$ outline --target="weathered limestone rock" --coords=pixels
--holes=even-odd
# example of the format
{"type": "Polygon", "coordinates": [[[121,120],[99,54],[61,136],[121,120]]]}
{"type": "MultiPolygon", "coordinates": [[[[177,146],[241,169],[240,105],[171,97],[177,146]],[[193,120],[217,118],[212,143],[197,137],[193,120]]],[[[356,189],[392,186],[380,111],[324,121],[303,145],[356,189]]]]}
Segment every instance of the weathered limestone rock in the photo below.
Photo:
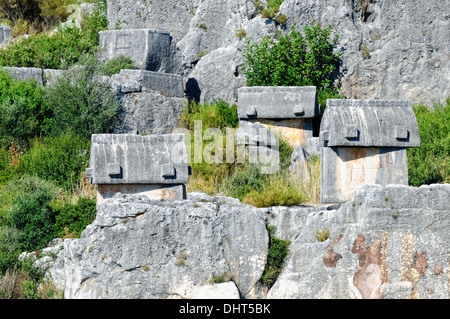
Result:
{"type": "Polygon", "coordinates": [[[450,88],[446,84],[450,79],[450,62],[448,58],[450,43],[447,36],[450,23],[450,16],[440,8],[450,5],[450,0],[440,1],[415,0],[411,2],[394,2],[386,0],[371,2],[365,12],[358,1],[311,0],[307,1],[285,0],[279,10],[287,16],[287,30],[294,24],[299,28],[313,21],[319,22],[323,25],[333,25],[335,31],[340,37],[337,49],[342,53],[338,78],[342,84],[342,92],[347,98],[364,99],[409,99],[416,103],[444,102],[450,94],[450,88]]]}
{"type": "Polygon", "coordinates": [[[198,291],[195,299],[240,299],[239,291],[234,283],[231,281],[229,282],[221,283],[208,286],[202,286],[198,291]]]}
{"type": "MultiPolygon", "coordinates": [[[[234,203],[179,201],[158,201],[136,196],[116,195],[98,207],[97,219],[83,231],[80,239],[65,239],[64,249],[58,258],[64,260],[65,298],[196,298],[211,288],[209,282],[211,278],[225,273],[229,275],[243,297],[251,297],[252,290],[263,272],[268,250],[268,236],[265,224],[264,214],[254,207],[234,203]]],[[[226,295],[231,298],[237,297],[236,292],[230,292],[226,295]]]]}
{"type": "MultiPolygon", "coordinates": [[[[133,0],[108,0],[108,19],[112,30],[116,23],[120,23],[122,28],[146,28],[163,29],[173,34],[181,54],[184,67],[183,75],[188,76],[199,83],[201,101],[207,101],[224,96],[222,89],[215,96],[213,87],[220,87],[223,83],[231,86],[233,95],[228,102],[235,102],[237,98],[236,87],[245,86],[245,80],[240,86],[236,83],[237,79],[243,77],[241,69],[242,64],[236,63],[236,79],[227,82],[228,70],[221,76],[209,76],[208,72],[197,72],[189,76],[190,71],[195,71],[202,60],[206,60],[200,65],[204,70],[213,69],[218,60],[206,57],[216,50],[223,48],[234,48],[233,56],[227,55],[227,61],[241,61],[243,44],[236,36],[236,30],[244,30],[251,42],[258,41],[265,35],[274,35],[278,29],[287,33],[294,24],[299,29],[313,21],[319,22],[324,26],[331,24],[340,37],[337,49],[342,53],[341,58],[342,62],[336,75],[336,80],[342,82],[342,93],[348,98],[369,99],[382,98],[409,99],[416,103],[443,102],[450,94],[450,90],[447,84],[450,80],[450,72],[448,31],[450,23],[449,15],[441,8],[450,6],[450,0],[435,2],[416,0],[412,2],[401,2],[382,0],[370,3],[366,10],[362,9],[361,4],[357,1],[311,0],[305,1],[285,0],[279,10],[287,16],[286,26],[277,25],[273,20],[261,18],[251,0],[229,0],[211,1],[189,0],[180,1],[170,0],[137,1],[133,0]],[[198,54],[211,52],[201,58],[198,54]]],[[[261,1],[264,6],[267,1],[261,1]]]]}
{"type": "Polygon", "coordinates": [[[195,66],[195,68],[187,77],[186,88],[186,92],[189,98],[193,99],[201,103],[210,102],[216,99],[221,99],[234,104],[237,100],[237,92],[238,88],[244,86],[246,81],[239,70],[243,63],[243,58],[238,49],[232,45],[224,48],[219,48],[207,54],[201,58],[195,66]]]}
{"type": "Polygon", "coordinates": [[[123,94],[129,93],[152,92],[157,92],[166,97],[175,97],[180,98],[184,97],[184,91],[183,80],[180,75],[150,71],[142,70],[135,70],[123,69],[117,74],[111,76],[111,82],[113,87],[116,87],[119,92],[123,94]]]}
{"type": "Polygon", "coordinates": [[[3,67],[2,69],[7,72],[8,72],[11,77],[17,81],[23,81],[36,80],[39,84],[43,85],[43,71],[41,68],[25,67],[3,67]]]}
{"type": "Polygon", "coordinates": [[[293,209],[279,209],[272,211],[269,222],[279,225],[279,229],[297,229],[296,235],[286,231],[278,232],[277,236],[292,240],[290,251],[286,264],[279,278],[268,294],[267,298],[327,299],[392,298],[449,299],[448,264],[449,260],[450,194],[450,184],[422,186],[418,188],[401,185],[365,185],[358,189],[354,198],[336,209],[304,211],[293,209]],[[330,236],[325,242],[319,242],[315,237],[315,233],[325,228],[329,230],[330,236]]]}
{"type": "Polygon", "coordinates": [[[165,134],[172,133],[174,129],[178,127],[178,122],[185,106],[185,99],[177,97],[167,97],[159,93],[153,92],[143,93],[138,93],[124,94],[120,96],[121,104],[121,108],[119,112],[119,123],[116,132],[121,133],[146,134],[165,134]]]}
{"type": "Polygon", "coordinates": [[[5,26],[1,25],[0,28],[0,45],[4,45],[8,43],[9,43],[10,39],[10,28],[9,26],[5,26]]]}
{"type": "Polygon", "coordinates": [[[57,287],[65,289],[65,298],[204,298],[220,290],[220,296],[230,298],[262,298],[255,292],[267,258],[268,241],[266,223],[276,226],[275,237],[291,241],[289,254],[279,278],[267,294],[266,298],[327,299],[393,298],[449,299],[449,270],[450,184],[436,184],[417,187],[401,185],[364,185],[358,189],[353,199],[343,204],[310,206],[256,208],[240,203],[236,199],[210,196],[200,192],[189,193],[186,201],[157,201],[134,195],[116,195],[98,207],[97,219],[85,229],[80,239],[64,239],[64,248],[48,270],[57,287]],[[230,283],[211,286],[208,282],[215,276],[223,274],[233,276],[230,283]],[[316,232],[329,229],[329,237],[323,242],[317,241],[316,232]]]}

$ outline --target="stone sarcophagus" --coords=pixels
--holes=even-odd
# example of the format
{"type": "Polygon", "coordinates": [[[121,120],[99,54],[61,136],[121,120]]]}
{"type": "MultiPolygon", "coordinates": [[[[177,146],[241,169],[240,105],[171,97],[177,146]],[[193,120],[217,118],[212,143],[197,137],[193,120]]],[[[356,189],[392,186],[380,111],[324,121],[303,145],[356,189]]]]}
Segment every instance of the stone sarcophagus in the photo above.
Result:
{"type": "Polygon", "coordinates": [[[408,172],[406,148],[420,146],[420,137],[416,118],[412,108],[410,100],[334,100],[327,100],[327,106],[323,116],[320,128],[321,156],[321,180],[320,197],[321,203],[345,202],[353,197],[357,187],[366,184],[379,184],[385,186],[389,184],[408,184],[408,172]]]}
{"type": "Polygon", "coordinates": [[[90,183],[98,185],[97,204],[101,204],[105,200],[117,193],[128,194],[140,194],[152,199],[173,199],[180,200],[186,198],[186,192],[185,185],[188,181],[188,170],[187,155],[184,134],[167,134],[143,136],[132,134],[92,134],[92,140],[89,167],[86,171],[86,177],[90,178],[90,183]]]}
{"type": "Polygon", "coordinates": [[[312,86],[308,87],[301,87],[294,86],[290,87],[243,87],[238,90],[238,115],[241,126],[243,121],[253,123],[258,122],[269,129],[279,133],[289,143],[295,148],[298,144],[306,147],[308,138],[313,138],[313,119],[318,117],[320,113],[320,109],[317,102],[316,87],[312,86]]]}
{"type": "Polygon", "coordinates": [[[125,29],[123,30],[107,30],[99,32],[99,40],[101,49],[100,54],[100,59],[105,61],[122,55],[128,57],[133,60],[136,68],[144,70],[166,72],[172,62],[172,53],[175,44],[169,32],[151,29],[125,29]]]}

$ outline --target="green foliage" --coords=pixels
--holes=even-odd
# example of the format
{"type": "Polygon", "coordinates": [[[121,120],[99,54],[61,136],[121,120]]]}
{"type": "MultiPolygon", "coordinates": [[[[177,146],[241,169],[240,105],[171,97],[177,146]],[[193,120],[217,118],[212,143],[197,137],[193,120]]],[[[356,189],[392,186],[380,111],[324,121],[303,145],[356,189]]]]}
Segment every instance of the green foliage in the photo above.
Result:
{"type": "Polygon", "coordinates": [[[245,196],[251,192],[257,192],[262,190],[268,179],[268,175],[261,173],[261,167],[255,164],[246,164],[240,169],[236,169],[233,174],[226,178],[224,182],[226,192],[228,196],[234,197],[243,200],[245,196]]]}
{"type": "Polygon", "coordinates": [[[46,88],[44,96],[47,108],[52,111],[52,121],[48,124],[51,134],[57,135],[69,129],[78,134],[86,138],[90,138],[91,134],[104,133],[112,133],[116,126],[119,107],[119,103],[115,92],[107,81],[104,81],[100,78],[95,78],[102,66],[97,64],[93,58],[89,56],[84,66],[78,66],[58,78],[57,82],[46,88]]]}
{"type": "Polygon", "coordinates": [[[432,107],[428,107],[423,105],[418,105],[413,108],[417,119],[420,134],[421,146],[417,148],[407,148],[407,154],[408,166],[409,184],[413,186],[419,186],[424,184],[441,183],[450,183],[450,97],[444,105],[436,105],[432,107]]]}
{"type": "Polygon", "coordinates": [[[4,225],[17,229],[20,233],[18,244],[20,250],[30,251],[42,248],[55,237],[54,226],[55,216],[52,208],[50,204],[55,197],[57,193],[56,187],[51,183],[36,177],[24,176],[23,178],[14,180],[7,184],[1,189],[0,198],[1,207],[0,214],[4,220],[4,225]]]}
{"type": "Polygon", "coordinates": [[[0,274],[2,274],[9,268],[13,268],[17,263],[18,257],[21,252],[19,242],[20,244],[20,232],[16,228],[7,226],[0,226],[0,274]]]}
{"type": "Polygon", "coordinates": [[[319,231],[320,230],[316,230],[315,234],[315,238],[320,242],[324,242],[325,241],[329,238],[330,234],[329,229],[327,228],[323,228],[319,231]]]}
{"type": "Polygon", "coordinates": [[[209,103],[202,104],[191,101],[189,102],[182,115],[180,121],[181,125],[191,131],[194,131],[194,121],[202,120],[202,126],[203,130],[210,128],[216,128],[223,129],[227,127],[234,128],[238,127],[239,120],[237,114],[237,104],[230,105],[223,100],[219,99],[209,103]]]}
{"type": "Polygon", "coordinates": [[[20,140],[25,140],[38,135],[43,132],[45,119],[48,115],[48,110],[46,109],[43,97],[43,90],[39,84],[34,80],[26,81],[16,81],[12,79],[6,71],[0,70],[0,137],[5,138],[12,138],[20,140]]]}
{"type": "Polygon", "coordinates": [[[7,46],[5,49],[0,49],[0,66],[31,67],[55,69],[63,69],[76,63],[86,54],[95,54],[98,48],[99,40],[98,32],[107,29],[107,21],[104,12],[104,1],[100,1],[98,6],[90,16],[85,18],[82,23],[80,29],[74,26],[72,27],[58,28],[58,32],[51,34],[43,33],[30,36],[7,46]]]}
{"type": "Polygon", "coordinates": [[[81,136],[76,134],[71,131],[67,131],[55,137],[49,136],[32,140],[30,148],[22,157],[21,165],[21,169],[23,173],[36,176],[52,182],[66,190],[71,190],[79,181],[89,159],[90,139],[81,136]]]}
{"type": "Polygon", "coordinates": [[[284,206],[289,206],[301,204],[306,201],[306,196],[300,192],[298,188],[295,184],[292,179],[285,170],[280,170],[277,174],[269,176],[267,181],[260,190],[252,190],[244,197],[243,202],[257,207],[284,206]]]}
{"type": "Polygon", "coordinates": [[[285,0],[269,0],[268,2],[267,0],[267,5],[269,8],[273,8],[277,7],[279,8],[284,1],[285,0]]]}
{"type": "Polygon", "coordinates": [[[213,274],[211,278],[208,281],[209,284],[215,284],[227,282],[231,280],[232,280],[233,276],[226,272],[223,273],[219,275],[217,275],[213,274]]]}
{"type": "Polygon", "coordinates": [[[119,56],[108,61],[100,68],[99,73],[103,75],[110,76],[119,73],[121,69],[134,69],[134,62],[128,57],[126,57],[122,55],[119,56]]]}
{"type": "Polygon", "coordinates": [[[75,233],[78,238],[81,234],[81,232],[85,229],[87,225],[91,224],[95,218],[96,214],[96,201],[91,199],[85,198],[80,197],[76,204],[67,203],[58,209],[56,209],[56,215],[55,230],[59,237],[63,237],[67,233],[75,233]]]}
{"type": "Polygon", "coordinates": [[[277,279],[284,265],[285,260],[289,253],[289,249],[290,241],[280,239],[275,236],[275,226],[270,225],[268,226],[269,238],[269,249],[266,263],[265,268],[263,274],[261,278],[263,285],[270,289],[277,279]]]}
{"type": "Polygon", "coordinates": [[[280,31],[275,39],[267,36],[259,43],[250,44],[248,40],[244,52],[245,60],[243,70],[246,76],[248,86],[316,86],[318,93],[318,101],[324,108],[326,98],[339,98],[338,89],[332,85],[332,75],[339,63],[340,52],[333,52],[338,42],[338,34],[332,38],[332,26],[322,28],[320,24],[312,23],[304,27],[304,35],[293,27],[290,33],[283,36],[280,31]]]}
{"type": "MultiPolygon", "coordinates": [[[[202,149],[206,149],[204,147],[213,142],[203,140],[204,133],[207,129],[214,128],[221,130],[222,136],[226,136],[226,128],[236,128],[238,124],[237,109],[237,105],[234,104],[230,106],[227,102],[220,99],[210,103],[201,104],[190,101],[181,116],[180,123],[181,126],[187,128],[191,133],[191,140],[186,142],[190,145],[190,150],[194,150],[194,125],[195,121],[201,121],[202,129],[202,149]]],[[[194,151],[191,151],[191,165],[193,173],[201,175],[203,178],[208,179],[219,177],[221,179],[229,174],[229,173],[233,168],[233,163],[208,163],[202,155],[202,162],[198,163],[194,162],[194,151]]],[[[223,138],[224,146],[226,142],[226,138],[223,138]]],[[[212,153],[216,151],[215,149],[212,153]]]]}

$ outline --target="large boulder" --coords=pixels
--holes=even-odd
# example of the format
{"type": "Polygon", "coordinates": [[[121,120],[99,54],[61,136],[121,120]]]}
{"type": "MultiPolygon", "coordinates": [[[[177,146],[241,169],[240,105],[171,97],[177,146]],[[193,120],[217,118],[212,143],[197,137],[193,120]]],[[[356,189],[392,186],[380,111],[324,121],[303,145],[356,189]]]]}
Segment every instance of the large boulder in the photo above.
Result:
{"type": "MultiPolygon", "coordinates": [[[[98,212],[95,221],[84,230],[80,239],[65,239],[63,252],[58,256],[57,263],[61,266],[60,259],[64,262],[65,298],[194,298],[203,296],[207,290],[221,291],[211,287],[209,282],[217,276],[227,274],[243,297],[251,297],[264,269],[268,250],[268,238],[264,214],[254,207],[238,204],[225,198],[199,201],[160,201],[150,200],[134,195],[118,195],[98,206],[98,212]]],[[[223,286],[229,297],[236,296],[231,285],[223,286]]],[[[53,272],[58,278],[62,273],[60,269],[53,272]]]]}
{"type": "Polygon", "coordinates": [[[392,298],[449,299],[448,273],[450,229],[450,184],[416,187],[393,185],[383,187],[379,185],[367,185],[359,188],[353,199],[335,209],[310,210],[309,214],[291,209],[276,209],[271,212],[271,223],[279,226],[278,236],[292,241],[289,255],[282,273],[266,298],[297,298],[302,299],[335,298],[392,298]],[[329,230],[329,237],[324,241],[319,241],[316,237],[317,232],[329,230]]]}

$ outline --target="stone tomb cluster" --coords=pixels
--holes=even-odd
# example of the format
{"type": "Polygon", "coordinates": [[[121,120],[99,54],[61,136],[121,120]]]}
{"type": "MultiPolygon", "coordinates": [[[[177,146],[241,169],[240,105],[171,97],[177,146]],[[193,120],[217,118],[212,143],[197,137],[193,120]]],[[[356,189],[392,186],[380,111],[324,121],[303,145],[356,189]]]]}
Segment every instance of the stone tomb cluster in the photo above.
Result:
{"type": "MultiPolygon", "coordinates": [[[[282,137],[295,148],[292,161],[305,162],[311,154],[318,154],[321,159],[321,203],[344,202],[352,198],[357,187],[364,184],[408,184],[406,148],[421,146],[417,122],[409,100],[327,100],[327,106],[321,120],[315,87],[243,87],[238,90],[238,107],[239,127],[236,134],[237,145],[245,147],[250,159],[255,155],[256,162],[275,163],[267,173],[275,173],[279,162],[278,135],[282,137]]],[[[98,184],[98,204],[118,192],[143,194],[151,198],[174,199],[186,198],[185,184],[188,180],[188,165],[184,134],[171,134],[176,127],[184,105],[184,83],[181,75],[176,74],[176,43],[168,32],[150,29],[102,30],[99,35],[102,49],[99,59],[106,61],[121,55],[129,57],[135,62],[135,70],[123,70],[110,78],[112,86],[116,88],[122,103],[117,134],[93,135],[90,164],[86,174],[93,184],[98,184]]],[[[12,76],[21,80],[32,78],[45,85],[45,79],[59,74],[60,70],[44,70],[32,68],[6,68],[12,76]]],[[[0,44],[9,41],[9,28],[0,27],[0,44]]]]}

